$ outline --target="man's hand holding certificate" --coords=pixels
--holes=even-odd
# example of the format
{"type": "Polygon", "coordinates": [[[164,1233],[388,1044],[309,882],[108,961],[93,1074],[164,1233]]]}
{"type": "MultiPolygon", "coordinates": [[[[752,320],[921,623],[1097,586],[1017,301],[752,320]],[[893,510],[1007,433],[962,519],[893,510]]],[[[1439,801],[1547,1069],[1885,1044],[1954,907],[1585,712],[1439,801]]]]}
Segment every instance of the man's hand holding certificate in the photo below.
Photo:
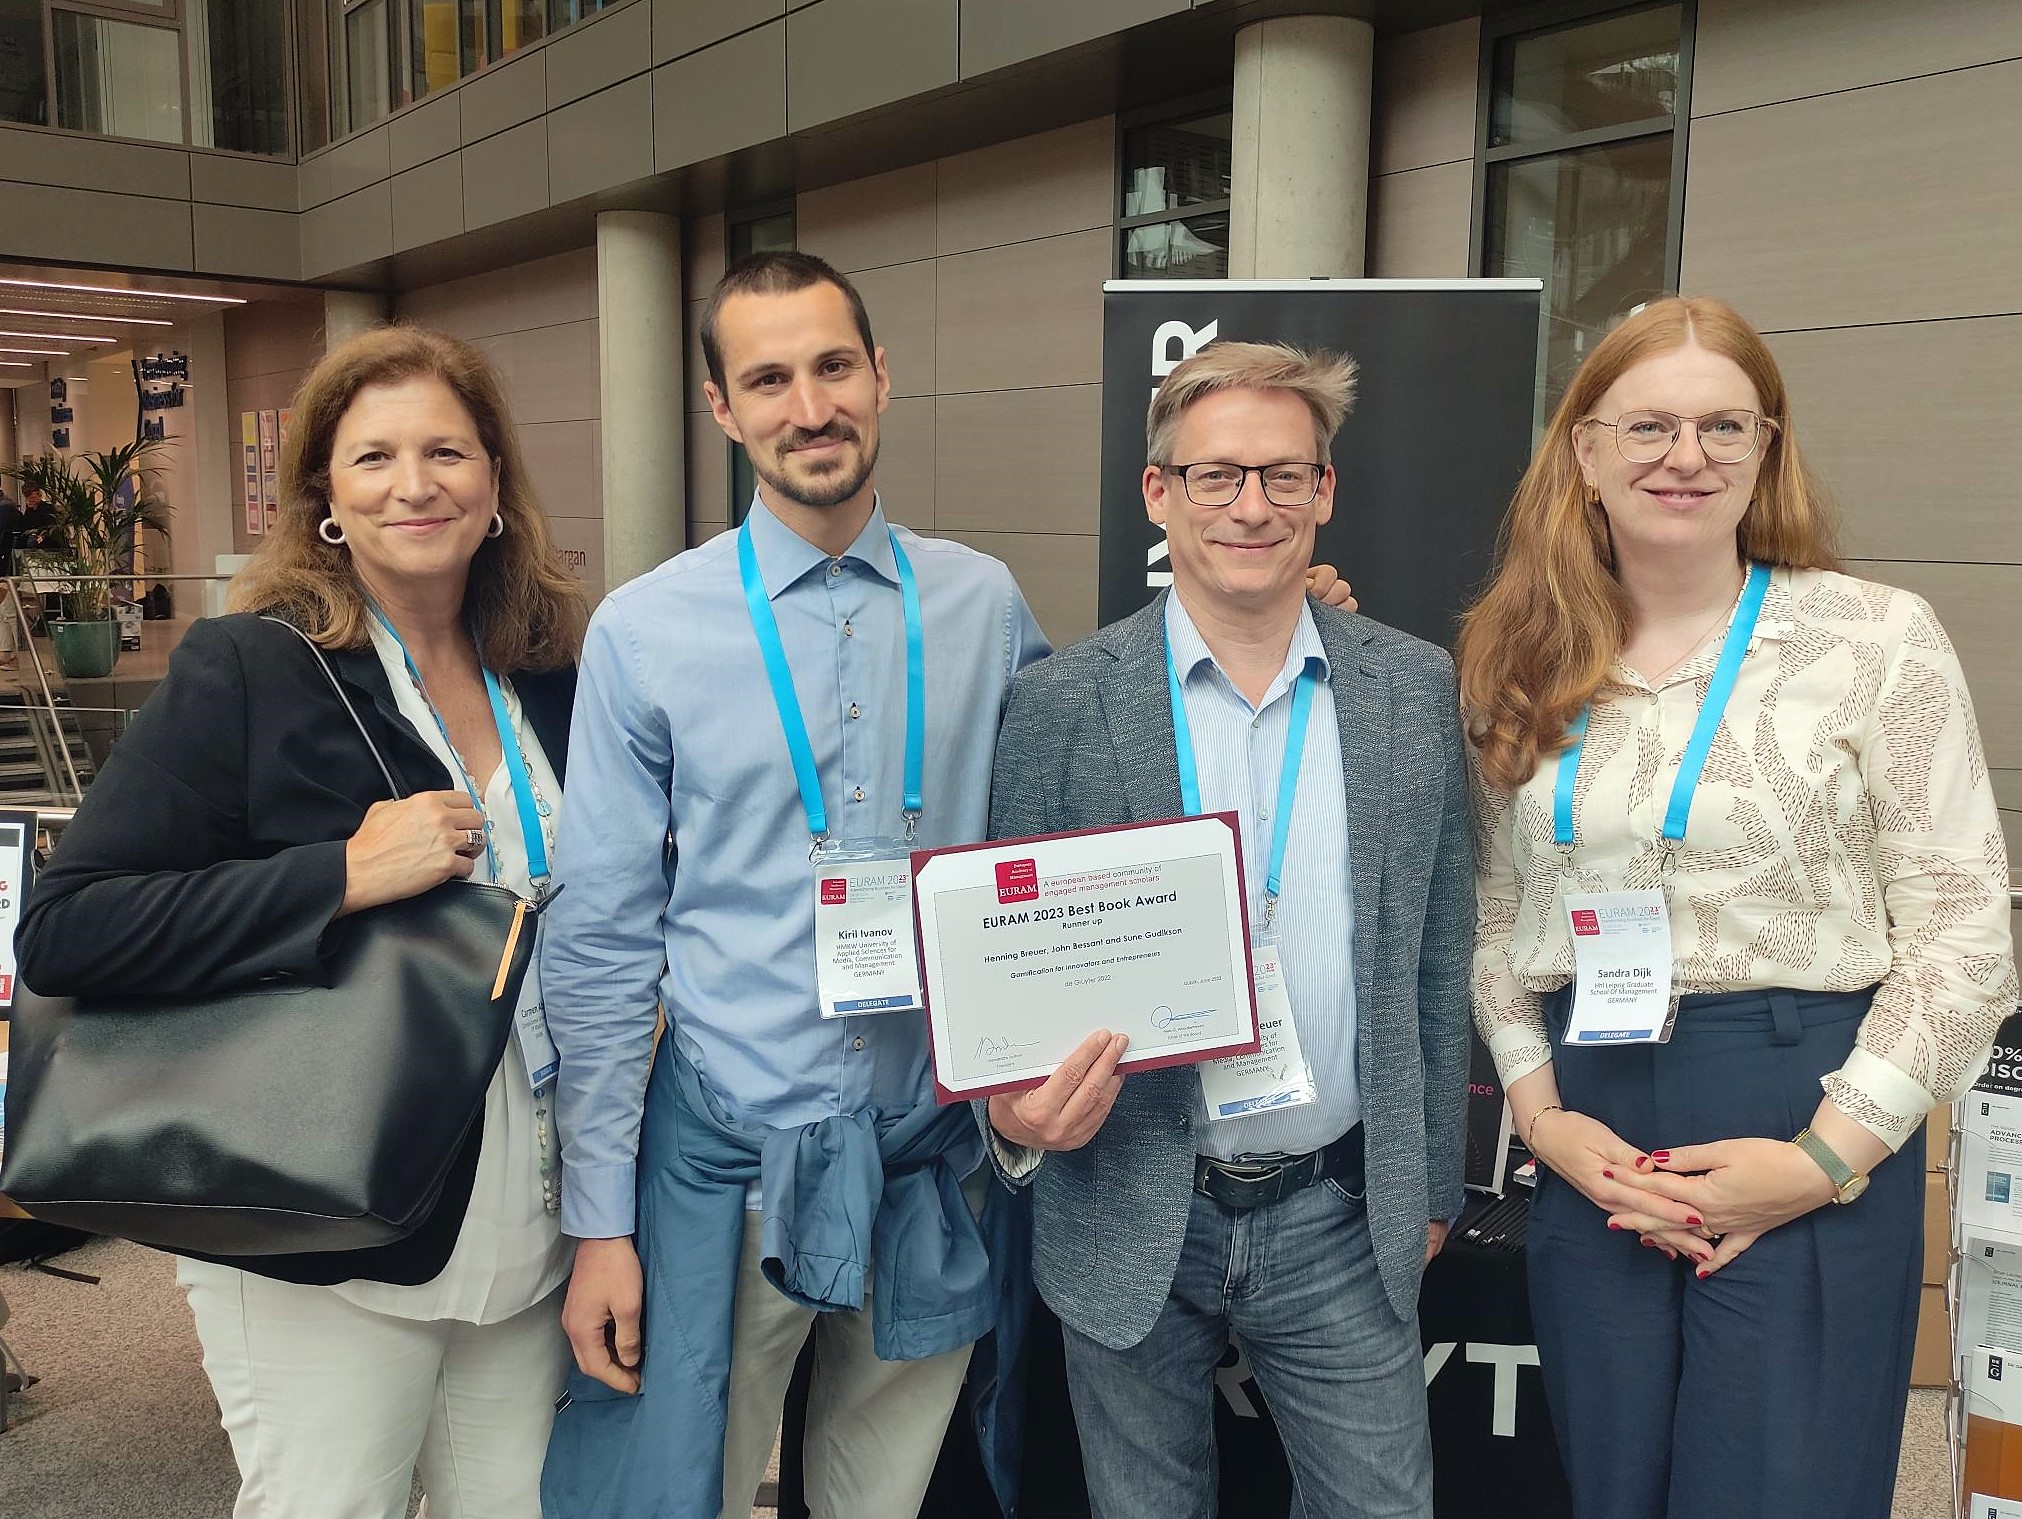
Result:
{"type": "Polygon", "coordinates": [[[1126,1071],[1252,1052],[1258,1045],[1239,835],[1233,814],[1214,815],[921,853],[914,856],[915,897],[937,1086],[944,1102],[1040,1085],[1094,1033],[1107,1031],[1128,1041],[1119,1066],[1126,1071]]]}

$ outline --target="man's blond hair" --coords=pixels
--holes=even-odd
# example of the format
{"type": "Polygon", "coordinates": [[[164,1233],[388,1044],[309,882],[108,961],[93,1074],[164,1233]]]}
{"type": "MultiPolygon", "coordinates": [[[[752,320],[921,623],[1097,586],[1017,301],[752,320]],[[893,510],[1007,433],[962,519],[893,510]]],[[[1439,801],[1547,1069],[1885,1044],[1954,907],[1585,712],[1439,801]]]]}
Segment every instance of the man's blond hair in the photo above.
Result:
{"type": "Polygon", "coordinates": [[[1330,463],[1330,442],[1353,403],[1357,369],[1351,357],[1322,350],[1309,352],[1289,344],[1216,341],[1178,364],[1167,376],[1152,400],[1147,419],[1147,461],[1154,466],[1172,465],[1179,420],[1188,408],[1211,395],[1230,390],[1282,390],[1297,396],[1311,412],[1316,432],[1315,463],[1330,463]]]}

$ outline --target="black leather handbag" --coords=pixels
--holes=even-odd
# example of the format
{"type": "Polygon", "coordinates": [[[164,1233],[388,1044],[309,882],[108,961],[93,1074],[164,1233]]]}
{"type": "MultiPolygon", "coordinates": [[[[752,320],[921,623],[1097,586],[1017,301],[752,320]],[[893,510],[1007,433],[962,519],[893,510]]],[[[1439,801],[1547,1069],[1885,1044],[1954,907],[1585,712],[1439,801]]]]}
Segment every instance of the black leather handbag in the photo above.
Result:
{"type": "MultiPolygon", "coordinates": [[[[395,1243],[427,1221],[503,1055],[535,946],[537,906],[500,885],[452,881],[418,896],[357,912],[333,923],[320,976],[277,976],[204,996],[43,997],[21,987],[14,1005],[0,1190],[36,1218],[173,1250],[239,1256],[364,1249],[395,1243]]],[[[320,649],[310,645],[397,799],[404,796],[320,649]]]]}

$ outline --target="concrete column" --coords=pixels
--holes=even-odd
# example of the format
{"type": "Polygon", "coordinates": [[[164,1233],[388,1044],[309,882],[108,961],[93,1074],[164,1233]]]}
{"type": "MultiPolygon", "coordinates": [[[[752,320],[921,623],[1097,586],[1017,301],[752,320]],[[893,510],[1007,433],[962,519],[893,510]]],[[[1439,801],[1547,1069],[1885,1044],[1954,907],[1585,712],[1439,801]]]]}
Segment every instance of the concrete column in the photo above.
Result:
{"type": "Polygon", "coordinates": [[[1239,30],[1235,45],[1229,272],[1231,278],[1361,277],[1365,258],[1374,32],[1370,22],[1338,16],[1294,16],[1257,21],[1239,30]]]}
{"type": "Polygon", "coordinates": [[[324,331],[326,352],[352,336],[386,322],[391,314],[390,300],[384,292],[341,290],[325,291],[325,312],[324,331]]]}
{"type": "Polygon", "coordinates": [[[647,571],[686,547],[684,352],[680,223],[677,217],[657,212],[614,210],[597,214],[603,541],[606,585],[612,589],[647,571]]]}
{"type": "MultiPolygon", "coordinates": [[[[186,573],[209,573],[215,569],[217,556],[234,553],[234,520],[238,513],[233,482],[240,465],[238,422],[229,410],[226,391],[227,357],[223,314],[209,312],[184,320],[177,329],[177,341],[190,358],[191,380],[184,409],[163,412],[177,441],[171,452],[176,472],[171,541],[177,570],[186,573]]],[[[222,608],[222,586],[209,595],[204,586],[183,582],[174,591],[179,616],[204,614],[207,604],[222,608]]]]}

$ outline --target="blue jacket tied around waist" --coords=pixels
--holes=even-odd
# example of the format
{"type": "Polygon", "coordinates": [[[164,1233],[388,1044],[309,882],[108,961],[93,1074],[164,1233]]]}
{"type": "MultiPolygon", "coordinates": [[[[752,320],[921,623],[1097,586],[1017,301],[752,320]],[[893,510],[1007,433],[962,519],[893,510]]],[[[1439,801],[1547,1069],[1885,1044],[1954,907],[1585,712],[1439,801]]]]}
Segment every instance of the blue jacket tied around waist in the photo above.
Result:
{"type": "Polygon", "coordinates": [[[1019,1386],[999,1386],[995,1368],[1012,1366],[1029,1302],[1029,1221],[1019,1200],[995,1185],[980,1228],[949,1158],[974,1131],[968,1107],[921,1105],[891,1114],[872,1109],[786,1129],[739,1122],[724,1115],[672,1040],[662,1042],[649,1084],[640,1148],[637,1242],[644,1278],[642,1387],[637,1397],[620,1394],[571,1368],[544,1469],[541,1496],[547,1519],[713,1519],[720,1507],[734,1300],[749,1184],[762,1187],[762,1271],[791,1300],[818,1311],[860,1310],[870,1280],[874,1346],[885,1360],[917,1360],[969,1345],[997,1327],[998,1344],[979,1348],[970,1372],[971,1398],[985,1464],[1007,1513],[1015,1513],[1019,1386]]]}

